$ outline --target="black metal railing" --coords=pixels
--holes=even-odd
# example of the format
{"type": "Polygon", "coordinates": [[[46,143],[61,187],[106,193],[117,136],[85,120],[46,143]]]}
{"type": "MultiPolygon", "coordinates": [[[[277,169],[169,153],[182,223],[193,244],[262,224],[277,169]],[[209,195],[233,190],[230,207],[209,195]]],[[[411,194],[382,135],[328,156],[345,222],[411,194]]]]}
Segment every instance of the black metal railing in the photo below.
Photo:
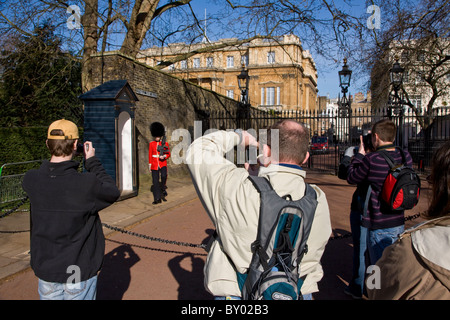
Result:
{"type": "Polygon", "coordinates": [[[303,123],[310,131],[311,136],[325,137],[328,143],[327,148],[320,150],[310,149],[312,157],[308,163],[308,168],[326,171],[336,172],[341,158],[346,148],[350,146],[357,146],[359,142],[359,136],[370,130],[373,124],[380,119],[388,118],[395,122],[398,128],[396,142],[411,153],[416,169],[422,172],[428,171],[433,152],[450,137],[450,107],[435,108],[429,114],[425,113],[416,114],[409,110],[401,114],[394,114],[388,109],[373,111],[355,109],[350,112],[344,113],[334,110],[322,111],[284,110],[280,111],[272,110],[263,110],[250,107],[243,110],[239,110],[233,113],[217,111],[211,112],[207,120],[209,127],[203,129],[252,129],[257,132],[268,127],[277,121],[283,119],[291,119],[303,123]]]}

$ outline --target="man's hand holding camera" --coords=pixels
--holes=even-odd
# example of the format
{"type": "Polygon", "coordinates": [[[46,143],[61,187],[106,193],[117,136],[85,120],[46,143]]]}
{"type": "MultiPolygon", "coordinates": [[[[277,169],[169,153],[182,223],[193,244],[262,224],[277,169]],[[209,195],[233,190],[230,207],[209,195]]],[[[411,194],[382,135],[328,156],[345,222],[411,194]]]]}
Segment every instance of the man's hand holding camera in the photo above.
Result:
{"type": "Polygon", "coordinates": [[[94,156],[95,156],[95,148],[93,148],[92,143],[91,141],[87,141],[84,143],[78,143],[75,151],[75,156],[78,155],[83,155],[86,160],[94,156]]]}

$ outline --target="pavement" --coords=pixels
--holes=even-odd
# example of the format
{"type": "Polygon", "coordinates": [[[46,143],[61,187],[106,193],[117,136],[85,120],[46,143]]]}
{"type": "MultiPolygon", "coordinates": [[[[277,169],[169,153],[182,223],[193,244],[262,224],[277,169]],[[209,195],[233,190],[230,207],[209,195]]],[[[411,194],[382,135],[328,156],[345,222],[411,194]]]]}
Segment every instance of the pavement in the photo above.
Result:
{"type": "MultiPolygon", "coordinates": [[[[145,179],[141,183],[138,195],[134,197],[119,201],[110,206],[99,213],[101,218],[102,223],[121,228],[129,228],[144,221],[150,217],[168,211],[184,204],[198,197],[189,174],[181,174],[177,176],[171,176],[168,184],[170,195],[170,200],[159,205],[152,205],[153,197],[150,191],[150,182],[145,179]]],[[[28,211],[18,211],[4,218],[0,219],[0,283],[6,279],[30,267],[30,256],[29,254],[30,246],[29,231],[30,227],[28,211]]],[[[106,237],[115,231],[108,228],[103,228],[106,237]]]]}
{"type": "MultiPolygon", "coordinates": [[[[149,236],[173,239],[175,234],[177,240],[192,243],[199,243],[204,238],[206,229],[211,228],[210,221],[204,222],[205,213],[201,211],[202,217],[192,222],[192,216],[181,225],[176,219],[181,219],[191,211],[198,213],[201,209],[201,205],[189,175],[182,175],[175,176],[169,176],[168,185],[169,200],[158,205],[152,205],[153,198],[150,189],[150,180],[141,179],[139,192],[137,196],[119,201],[100,212],[101,221],[108,225],[138,232],[140,224],[149,236]],[[149,230],[148,226],[144,228],[144,224],[150,221],[158,222],[159,217],[161,221],[160,226],[149,230]],[[180,225],[179,230],[167,227],[168,224],[180,225]]],[[[330,209],[333,232],[322,259],[325,275],[319,285],[320,293],[314,296],[315,299],[342,299],[342,283],[346,283],[350,275],[351,270],[351,240],[348,236],[350,232],[349,220],[348,216],[351,198],[356,186],[349,185],[335,176],[328,173],[307,170],[306,181],[318,185],[326,194],[330,209]],[[340,293],[333,294],[337,285],[340,293]]],[[[4,299],[8,282],[12,283],[26,273],[31,274],[29,248],[29,212],[17,212],[0,220],[0,299],[4,299]]],[[[119,245],[130,238],[119,238],[116,231],[104,227],[104,232],[107,239],[107,248],[105,256],[121,247],[112,247],[114,241],[119,245]]],[[[407,213],[409,215],[425,211],[427,200],[422,200],[417,207],[407,213]]],[[[428,185],[424,181],[421,199],[426,199],[429,190],[428,185]]],[[[424,220],[420,218],[405,222],[407,228],[424,220]]],[[[142,299],[143,296],[130,295],[121,295],[121,299],[142,299]]],[[[165,299],[177,299],[173,292],[169,292],[165,299]]],[[[200,251],[194,255],[204,256],[205,251],[200,251]]],[[[150,258],[152,262],[157,260],[154,254],[150,258]]],[[[29,297],[18,295],[18,299],[29,297]]],[[[167,291],[177,291],[168,287],[167,291]]],[[[146,296],[147,299],[153,299],[153,296],[146,296]]],[[[144,276],[148,267],[142,271],[144,276]]],[[[145,260],[140,264],[146,266],[145,260]]],[[[165,249],[156,249],[161,252],[165,249]]],[[[198,273],[201,278],[201,269],[198,273]]],[[[144,255],[139,259],[144,260],[144,255]]],[[[161,268],[167,268],[167,264],[161,268]]],[[[156,299],[165,297],[159,296],[156,299]]]]}

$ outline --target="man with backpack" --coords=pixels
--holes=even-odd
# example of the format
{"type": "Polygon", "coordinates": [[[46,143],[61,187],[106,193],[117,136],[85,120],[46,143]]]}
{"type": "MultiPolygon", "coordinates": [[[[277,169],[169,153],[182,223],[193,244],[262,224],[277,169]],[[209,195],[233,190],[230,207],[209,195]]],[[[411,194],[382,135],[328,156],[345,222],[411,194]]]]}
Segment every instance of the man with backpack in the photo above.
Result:
{"type": "MultiPolygon", "coordinates": [[[[349,167],[347,181],[352,184],[359,184],[368,183],[371,189],[367,205],[367,211],[363,213],[361,224],[368,229],[367,243],[370,260],[370,264],[375,264],[377,260],[381,257],[384,249],[393,243],[404,230],[404,212],[401,207],[395,209],[383,201],[382,197],[383,189],[386,179],[390,173],[391,169],[391,165],[395,168],[406,167],[411,171],[412,163],[412,159],[409,153],[393,145],[396,134],[396,125],[391,120],[383,119],[374,124],[372,130],[372,141],[375,151],[367,154],[364,149],[362,138],[358,153],[353,158],[349,167]]],[[[418,198],[418,191],[416,191],[416,197],[418,198]]]]}
{"type": "MultiPolygon", "coordinates": [[[[291,120],[283,120],[270,127],[267,133],[267,143],[258,146],[264,157],[258,175],[265,179],[255,182],[250,179],[248,171],[244,168],[240,168],[223,157],[235,147],[242,148],[259,145],[256,139],[246,131],[217,131],[195,140],[187,151],[186,159],[195,187],[204,206],[216,229],[216,233],[210,246],[205,268],[205,288],[218,299],[290,299],[308,297],[318,290],[317,282],[321,280],[323,273],[320,261],[331,232],[329,209],[325,194],[316,186],[309,187],[305,181],[305,173],[300,166],[308,160],[309,132],[303,125],[291,120]],[[291,248],[295,262],[285,260],[279,264],[273,264],[273,260],[282,253],[276,251],[264,259],[267,247],[261,237],[260,212],[271,211],[270,205],[271,199],[278,204],[284,200],[288,204],[297,203],[294,201],[305,199],[306,205],[300,204],[304,211],[312,212],[309,216],[303,216],[302,221],[307,222],[305,229],[310,229],[309,236],[301,233],[296,237],[306,240],[307,253],[304,249],[291,248]],[[276,289],[264,297],[254,292],[256,286],[253,278],[270,274],[283,274],[283,284],[295,277],[299,269],[297,286],[302,288],[299,297],[289,296],[276,289]],[[259,262],[264,260],[265,267],[261,266],[259,262]]],[[[295,223],[286,223],[277,235],[284,235],[297,228],[295,223]]],[[[279,216],[296,221],[295,214],[287,214],[279,216]]],[[[278,237],[276,241],[280,244],[282,237],[278,237]]],[[[276,221],[271,221],[270,226],[275,225],[276,221]]]]}

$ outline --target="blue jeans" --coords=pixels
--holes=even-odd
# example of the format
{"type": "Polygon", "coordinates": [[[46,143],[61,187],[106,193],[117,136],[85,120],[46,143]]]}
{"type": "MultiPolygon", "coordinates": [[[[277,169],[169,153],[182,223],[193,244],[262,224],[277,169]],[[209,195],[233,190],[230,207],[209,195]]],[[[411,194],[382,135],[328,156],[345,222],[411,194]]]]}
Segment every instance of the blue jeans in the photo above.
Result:
{"type": "Polygon", "coordinates": [[[41,300],[96,300],[97,275],[87,280],[77,283],[63,283],[47,282],[43,280],[39,279],[38,288],[39,295],[41,300]]]}
{"type": "Polygon", "coordinates": [[[373,266],[380,259],[382,255],[385,248],[392,244],[397,240],[399,235],[404,232],[404,225],[401,226],[383,229],[369,230],[368,235],[368,240],[367,240],[370,262],[373,266]]]}
{"type": "Polygon", "coordinates": [[[353,244],[353,259],[352,278],[349,283],[349,290],[354,294],[358,296],[362,296],[364,287],[364,282],[366,269],[365,262],[365,255],[367,248],[367,229],[361,225],[362,216],[359,211],[351,210],[350,215],[350,222],[353,244]]]}

